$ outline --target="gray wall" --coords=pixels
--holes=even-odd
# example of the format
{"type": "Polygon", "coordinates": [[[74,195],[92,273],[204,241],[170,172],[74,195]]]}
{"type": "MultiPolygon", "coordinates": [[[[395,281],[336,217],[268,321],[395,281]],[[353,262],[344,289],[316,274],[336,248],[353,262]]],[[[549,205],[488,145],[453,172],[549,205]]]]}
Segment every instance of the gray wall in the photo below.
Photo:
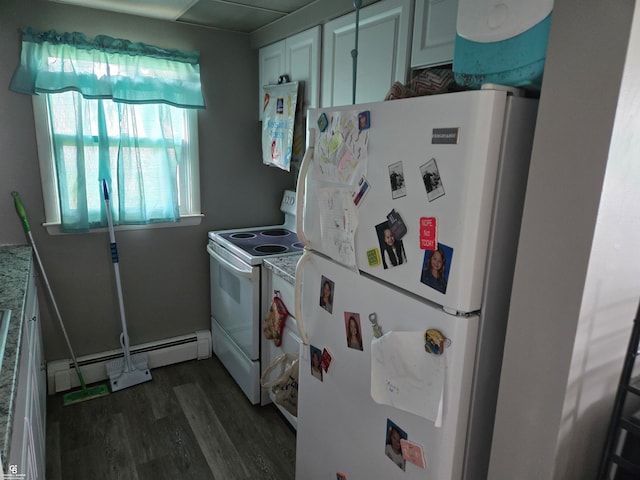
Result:
{"type": "MultiPolygon", "coordinates": [[[[201,76],[207,109],[199,113],[202,209],[205,216],[200,226],[117,232],[124,300],[132,345],[209,328],[209,296],[208,257],[205,252],[207,230],[278,223],[283,220],[279,207],[283,189],[294,187],[293,174],[262,166],[260,145],[260,125],[256,119],[257,51],[251,47],[249,36],[210,29],[74,7],[48,1],[30,0],[7,0],[0,2],[0,45],[0,125],[0,244],[25,244],[26,239],[14,210],[10,192],[17,189],[25,203],[36,242],[76,353],[82,355],[118,348],[120,327],[115,286],[106,233],[68,236],[50,236],[41,226],[44,216],[31,98],[8,91],[11,75],[18,61],[20,44],[19,27],[29,25],[40,30],[79,31],[91,37],[102,34],[169,48],[192,49],[201,51],[201,76]]],[[[62,337],[45,298],[40,295],[46,360],[69,358],[62,337]]]]}
{"type": "Polygon", "coordinates": [[[489,479],[548,480],[595,480],[624,354],[640,296],[640,204],[639,129],[640,87],[638,81],[640,50],[640,12],[634,12],[635,1],[561,0],[555,3],[515,274],[493,445],[489,479]]]}

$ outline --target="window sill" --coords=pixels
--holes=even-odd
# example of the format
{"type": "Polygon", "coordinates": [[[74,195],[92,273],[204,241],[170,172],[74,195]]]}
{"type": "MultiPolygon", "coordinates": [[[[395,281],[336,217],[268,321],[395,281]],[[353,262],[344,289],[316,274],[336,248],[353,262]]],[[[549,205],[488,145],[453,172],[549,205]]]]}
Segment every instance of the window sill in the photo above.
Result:
{"type": "MultiPolygon", "coordinates": [[[[170,228],[194,226],[199,225],[204,215],[202,214],[195,214],[191,215],[182,216],[179,222],[170,222],[141,225],[129,225],[115,226],[114,231],[138,230],[142,230],[164,228],[170,228]]],[[[108,228],[104,227],[104,228],[93,229],[88,232],[76,233],[62,232],[60,223],[44,223],[43,225],[50,236],[65,235],[70,235],[100,233],[108,232],[108,228]]]]}

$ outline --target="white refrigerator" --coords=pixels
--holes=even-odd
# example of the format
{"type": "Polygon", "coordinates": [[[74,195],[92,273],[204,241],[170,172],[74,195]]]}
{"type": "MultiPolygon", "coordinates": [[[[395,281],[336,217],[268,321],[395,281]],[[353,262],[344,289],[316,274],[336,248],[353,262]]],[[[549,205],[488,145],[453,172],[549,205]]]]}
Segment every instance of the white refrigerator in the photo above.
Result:
{"type": "Polygon", "coordinates": [[[297,267],[296,303],[298,328],[304,341],[300,351],[296,476],[300,480],[345,478],[351,480],[381,478],[446,480],[483,478],[487,469],[511,287],[538,102],[499,90],[479,90],[308,111],[307,123],[309,147],[298,178],[298,235],[307,248],[297,267]]]}

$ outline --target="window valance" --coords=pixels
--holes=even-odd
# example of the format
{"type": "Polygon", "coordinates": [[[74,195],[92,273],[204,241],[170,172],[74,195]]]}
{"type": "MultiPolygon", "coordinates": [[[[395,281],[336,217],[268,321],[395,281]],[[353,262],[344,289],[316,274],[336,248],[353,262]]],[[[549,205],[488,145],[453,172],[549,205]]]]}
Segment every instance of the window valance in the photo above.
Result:
{"type": "Polygon", "coordinates": [[[200,79],[199,51],[166,50],[158,47],[102,35],[90,39],[78,32],[60,34],[54,31],[38,32],[27,26],[22,31],[22,45],[20,61],[11,81],[10,89],[15,92],[33,95],[76,91],[88,99],[110,99],[115,102],[133,104],[163,103],[183,108],[204,108],[200,79]]]}

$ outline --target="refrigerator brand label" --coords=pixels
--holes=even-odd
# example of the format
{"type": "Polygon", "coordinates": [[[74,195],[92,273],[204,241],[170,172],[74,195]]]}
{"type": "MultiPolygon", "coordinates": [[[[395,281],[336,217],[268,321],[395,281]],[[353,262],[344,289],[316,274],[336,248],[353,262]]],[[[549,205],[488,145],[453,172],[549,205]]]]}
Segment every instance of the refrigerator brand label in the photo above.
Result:
{"type": "Polygon", "coordinates": [[[459,128],[434,128],[432,131],[432,144],[457,144],[458,140],[459,128]]]}

